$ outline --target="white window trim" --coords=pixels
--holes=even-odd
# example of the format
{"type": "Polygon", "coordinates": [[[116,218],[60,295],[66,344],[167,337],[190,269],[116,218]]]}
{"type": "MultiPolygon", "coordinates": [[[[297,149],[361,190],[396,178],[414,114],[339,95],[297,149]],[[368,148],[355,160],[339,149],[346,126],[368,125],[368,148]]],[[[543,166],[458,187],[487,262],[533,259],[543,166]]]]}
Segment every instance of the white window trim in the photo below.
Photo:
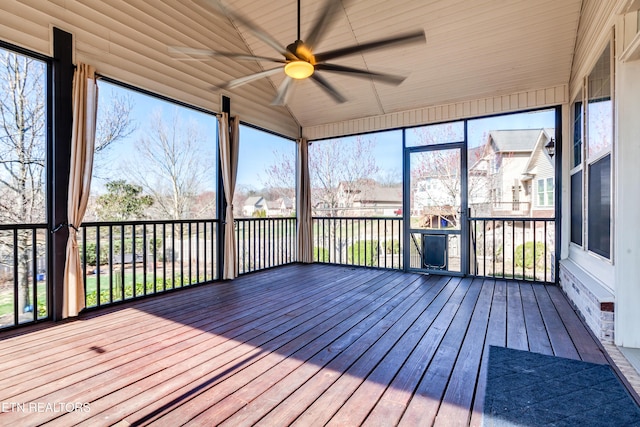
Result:
{"type": "MultiPolygon", "coordinates": [[[[615,241],[613,218],[615,218],[615,163],[614,151],[616,146],[615,105],[615,57],[614,52],[615,46],[612,33],[608,40],[602,45],[583,79],[581,92],[583,109],[582,128],[581,163],[569,169],[569,177],[582,170],[582,245],[578,245],[569,239],[569,258],[585,269],[589,271],[610,289],[614,289],[615,241]],[[610,76],[612,111],[612,143],[609,149],[592,158],[587,158],[589,138],[588,129],[588,77],[595,65],[606,48],[609,44],[611,78],[610,76]],[[610,258],[605,257],[589,250],[588,234],[589,218],[588,210],[589,194],[587,185],[589,178],[589,165],[593,164],[607,155],[610,155],[611,166],[610,191],[611,198],[610,225],[610,258]]],[[[574,111],[573,106],[578,99],[577,94],[571,103],[570,115],[571,131],[573,136],[574,111]]],[[[574,161],[572,147],[570,165],[574,161]]]]}

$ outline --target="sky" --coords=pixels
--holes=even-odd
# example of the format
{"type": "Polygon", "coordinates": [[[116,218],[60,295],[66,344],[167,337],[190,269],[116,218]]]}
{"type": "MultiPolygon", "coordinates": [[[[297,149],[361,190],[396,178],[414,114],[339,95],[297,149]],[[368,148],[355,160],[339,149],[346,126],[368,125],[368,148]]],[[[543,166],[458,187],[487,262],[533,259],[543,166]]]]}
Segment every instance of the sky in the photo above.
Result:
{"type": "MultiPolygon", "coordinates": [[[[95,195],[105,192],[104,183],[109,180],[124,179],[128,178],[127,169],[131,167],[132,160],[136,160],[136,146],[140,140],[150,128],[150,120],[154,114],[160,113],[167,124],[175,113],[177,113],[181,123],[197,128],[202,139],[201,144],[206,163],[211,164],[212,169],[211,178],[205,185],[205,190],[214,190],[215,185],[216,169],[216,159],[217,121],[215,116],[185,107],[99,80],[99,107],[98,120],[100,120],[100,110],[110,103],[113,96],[125,94],[130,97],[133,107],[131,113],[131,119],[135,130],[131,135],[112,144],[104,151],[95,156],[98,167],[91,184],[91,192],[95,195]]],[[[144,169],[147,165],[139,162],[135,166],[144,169]]]]}
{"type": "MultiPolygon", "coordinates": [[[[124,159],[130,159],[135,151],[135,145],[148,127],[150,115],[160,109],[163,116],[168,118],[177,108],[182,119],[199,128],[205,137],[202,142],[211,158],[213,179],[216,174],[215,165],[215,150],[217,123],[213,116],[183,107],[104,82],[100,82],[100,103],[107,103],[112,95],[119,93],[126,93],[130,95],[134,105],[132,118],[137,127],[136,131],[128,137],[112,145],[105,157],[110,169],[101,175],[117,178],[122,177],[123,172],[118,168],[124,159]]],[[[268,166],[278,161],[278,153],[288,153],[295,155],[296,146],[293,141],[246,126],[242,126],[239,167],[237,179],[237,188],[260,190],[265,186],[266,170],[268,166]]],[[[522,113],[470,120],[468,124],[469,147],[473,147],[481,144],[485,135],[491,130],[504,129],[520,129],[553,128],[555,124],[555,114],[553,109],[530,113],[522,113]]],[[[401,175],[402,167],[402,132],[398,130],[372,133],[366,136],[374,140],[374,152],[381,174],[401,175]]],[[[104,191],[104,180],[95,179],[91,189],[94,195],[104,191]]],[[[407,140],[415,138],[413,129],[407,129],[407,140]]],[[[342,137],[342,142],[347,143],[356,137],[342,137]]],[[[213,180],[207,186],[213,186],[213,180]]]]}

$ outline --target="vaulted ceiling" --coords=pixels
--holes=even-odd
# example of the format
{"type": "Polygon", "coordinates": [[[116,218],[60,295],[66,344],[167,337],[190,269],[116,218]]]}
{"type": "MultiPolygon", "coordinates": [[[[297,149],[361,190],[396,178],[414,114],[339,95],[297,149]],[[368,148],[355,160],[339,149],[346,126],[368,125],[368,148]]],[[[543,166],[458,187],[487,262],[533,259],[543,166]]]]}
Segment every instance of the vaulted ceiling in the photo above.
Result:
{"type": "MultiPolygon", "coordinates": [[[[310,80],[298,82],[289,103],[289,111],[303,127],[365,116],[372,116],[461,100],[547,87],[568,82],[581,4],[579,0],[539,0],[513,1],[509,0],[439,1],[411,0],[369,0],[365,1],[346,1],[316,51],[363,43],[417,29],[425,29],[427,43],[366,53],[334,61],[344,65],[399,74],[407,73],[408,78],[398,87],[372,81],[333,74],[326,76],[347,98],[348,102],[337,104],[310,80]]],[[[296,2],[289,0],[270,2],[268,8],[251,0],[228,0],[228,5],[247,16],[285,45],[296,40],[296,2]]],[[[239,24],[238,29],[248,51],[258,55],[273,55],[274,51],[239,24]]],[[[322,2],[302,0],[302,36],[311,27],[322,2]]],[[[283,79],[283,74],[269,78],[271,95],[283,79]]]]}
{"type": "MultiPolygon", "coordinates": [[[[271,102],[284,75],[280,73],[230,90],[214,89],[224,82],[273,67],[273,64],[217,57],[186,61],[168,51],[168,45],[273,56],[278,54],[239,22],[216,11],[204,0],[4,0],[1,5],[0,38],[45,53],[50,51],[49,26],[58,26],[74,34],[76,60],[91,63],[103,74],[146,89],[217,111],[221,93],[231,97],[233,109],[243,120],[289,136],[296,136],[300,126],[304,128],[486,97],[493,97],[563,85],[569,82],[582,0],[338,0],[341,6],[317,46],[316,52],[362,43],[419,29],[425,30],[426,42],[349,56],[331,61],[341,65],[409,76],[401,85],[394,86],[339,74],[323,74],[348,100],[338,104],[311,80],[298,81],[286,106],[272,106],[271,102]]],[[[297,0],[223,0],[225,6],[258,25],[284,46],[293,42],[297,35],[297,0]]],[[[301,0],[301,32],[303,38],[316,20],[324,2],[316,0],[301,0]]]]}

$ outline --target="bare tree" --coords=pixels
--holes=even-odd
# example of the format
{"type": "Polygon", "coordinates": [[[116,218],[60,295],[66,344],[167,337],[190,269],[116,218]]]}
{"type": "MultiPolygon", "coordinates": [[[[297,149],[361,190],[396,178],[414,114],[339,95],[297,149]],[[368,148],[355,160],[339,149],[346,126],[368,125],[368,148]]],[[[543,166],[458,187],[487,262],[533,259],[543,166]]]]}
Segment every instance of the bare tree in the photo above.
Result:
{"type": "Polygon", "coordinates": [[[447,222],[449,226],[459,226],[459,212],[461,197],[461,175],[459,150],[435,150],[417,154],[416,168],[412,167],[411,176],[412,181],[416,183],[416,190],[414,194],[415,205],[420,206],[422,211],[422,225],[430,228],[439,228],[441,220],[447,222]]]}
{"type": "MultiPolygon", "coordinates": [[[[45,76],[46,65],[42,62],[29,57],[0,49],[0,223],[28,224],[45,222],[45,174],[46,142],[45,76]]],[[[19,269],[12,274],[17,275],[19,285],[18,304],[21,309],[28,308],[32,299],[29,276],[38,273],[32,270],[33,232],[18,230],[16,242],[10,232],[0,235],[0,260],[13,260],[14,249],[18,255],[16,262],[19,269]]],[[[101,151],[117,140],[128,136],[133,129],[130,121],[131,102],[123,98],[108,105],[98,121],[97,152],[101,151]]],[[[38,252],[43,250],[45,242],[43,236],[37,236],[38,252]]]]}
{"type": "Polygon", "coordinates": [[[107,99],[107,104],[100,102],[96,127],[95,152],[98,153],[108,148],[114,142],[128,137],[138,128],[131,117],[131,112],[134,106],[133,100],[129,94],[112,93],[107,99]]]}
{"type": "Polygon", "coordinates": [[[0,202],[0,217],[3,223],[31,223],[44,221],[44,191],[45,135],[44,64],[30,58],[4,51],[0,55],[0,118],[2,130],[0,134],[0,163],[2,167],[0,174],[0,183],[2,187],[2,198],[0,202]]]}
{"type": "MultiPolygon", "coordinates": [[[[460,218],[461,192],[461,179],[462,175],[460,153],[458,149],[447,150],[447,149],[418,153],[412,161],[411,170],[412,189],[411,194],[414,206],[419,206],[422,210],[421,224],[431,228],[437,220],[436,228],[440,227],[443,222],[450,226],[458,226],[460,218]]],[[[468,168],[467,195],[469,203],[477,209],[484,209],[489,202],[489,182],[491,178],[489,173],[488,156],[492,154],[491,147],[487,142],[479,146],[468,150],[467,155],[468,168]]],[[[456,129],[450,124],[446,124],[417,129],[419,144],[427,146],[460,139],[456,134],[456,129]]]]}
{"type": "Polygon", "coordinates": [[[363,193],[369,191],[375,183],[372,179],[379,171],[373,150],[376,141],[359,136],[347,143],[341,140],[320,141],[313,144],[309,151],[311,182],[316,194],[316,210],[322,209],[326,216],[340,216],[353,205],[354,199],[363,193]]]}
{"type": "Polygon", "coordinates": [[[184,123],[176,110],[167,121],[163,116],[161,110],[156,110],[150,117],[149,126],[144,135],[137,140],[132,161],[126,163],[125,173],[130,179],[143,187],[145,191],[153,197],[154,204],[163,218],[184,219],[193,215],[192,209],[197,197],[202,191],[204,183],[213,169],[213,164],[207,164],[207,159],[214,157],[205,152],[204,138],[196,123],[184,123]]]}
{"type": "MultiPolygon", "coordinates": [[[[372,189],[376,183],[373,179],[379,172],[374,153],[375,141],[361,136],[349,141],[339,139],[314,142],[309,148],[309,166],[313,215],[335,217],[345,216],[353,207],[354,200],[372,189]]],[[[334,260],[342,253],[346,259],[345,250],[357,239],[366,238],[366,236],[357,236],[346,237],[348,233],[339,232],[340,238],[336,238],[341,226],[340,221],[330,221],[323,230],[323,240],[318,249],[318,259],[323,258],[319,251],[326,250],[334,260]]],[[[275,187],[285,187],[295,182],[296,160],[295,152],[275,157],[277,162],[267,167],[268,185],[275,187]]]]}
{"type": "MultiPolygon", "coordinates": [[[[45,98],[44,94],[45,64],[31,58],[6,51],[0,49],[0,219],[0,223],[30,223],[45,222],[44,197],[45,193],[44,180],[44,171],[46,144],[45,131],[45,98]]],[[[3,254],[2,258],[13,259],[13,249],[17,249],[18,259],[16,260],[18,268],[13,274],[18,276],[19,292],[17,296],[20,309],[24,310],[31,300],[29,281],[30,256],[32,247],[31,232],[17,231],[17,241],[9,234],[0,235],[0,247],[3,254]]]]}
{"type": "MultiPolygon", "coordinates": [[[[354,199],[372,187],[375,183],[372,178],[380,171],[373,152],[375,141],[359,136],[352,141],[346,142],[340,139],[314,142],[309,149],[309,166],[312,190],[312,201],[314,213],[326,216],[340,216],[345,214],[353,203],[354,199]]],[[[268,166],[266,170],[268,187],[288,188],[295,187],[296,153],[276,153],[276,162],[268,166]]]]}
{"type": "Polygon", "coordinates": [[[297,154],[295,149],[291,150],[282,151],[275,149],[273,153],[276,162],[266,167],[265,172],[266,178],[265,182],[267,191],[273,194],[276,194],[281,197],[286,197],[292,200],[295,198],[296,190],[296,164],[297,154]]]}
{"type": "Polygon", "coordinates": [[[111,169],[112,162],[110,162],[107,154],[115,142],[128,138],[137,130],[137,125],[133,119],[131,113],[134,107],[134,102],[129,94],[113,91],[108,85],[100,89],[108,89],[103,97],[104,90],[101,90],[99,98],[98,115],[96,124],[95,153],[93,167],[93,176],[99,178],[110,178],[114,175],[111,169]]]}

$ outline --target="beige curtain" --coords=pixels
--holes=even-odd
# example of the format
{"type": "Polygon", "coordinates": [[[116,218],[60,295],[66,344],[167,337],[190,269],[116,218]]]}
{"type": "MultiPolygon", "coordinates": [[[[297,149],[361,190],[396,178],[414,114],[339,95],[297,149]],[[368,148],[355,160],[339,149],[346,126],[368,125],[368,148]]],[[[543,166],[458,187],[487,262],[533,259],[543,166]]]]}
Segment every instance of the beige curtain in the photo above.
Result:
{"type": "Polygon", "coordinates": [[[311,188],[309,172],[308,155],[308,141],[303,138],[298,141],[297,177],[296,190],[297,188],[296,205],[297,217],[298,261],[305,263],[313,263],[313,232],[311,205],[311,188]]]}
{"type": "Polygon", "coordinates": [[[219,140],[219,144],[223,183],[226,203],[226,221],[224,225],[224,262],[223,279],[234,279],[237,275],[237,262],[234,226],[233,205],[232,203],[234,195],[238,162],[239,140],[239,125],[240,121],[237,116],[229,120],[228,113],[222,113],[218,118],[219,140]]]}
{"type": "Polygon", "coordinates": [[[84,292],[81,263],[77,241],[77,232],[86,211],[89,196],[93,162],[95,138],[98,90],[95,78],[95,70],[92,66],[85,64],[78,64],[73,78],[73,123],[71,147],[71,160],[68,202],[68,214],[69,234],[66,251],[66,259],[64,279],[64,292],[63,317],[77,316],[79,312],[84,306],[84,292]]]}

